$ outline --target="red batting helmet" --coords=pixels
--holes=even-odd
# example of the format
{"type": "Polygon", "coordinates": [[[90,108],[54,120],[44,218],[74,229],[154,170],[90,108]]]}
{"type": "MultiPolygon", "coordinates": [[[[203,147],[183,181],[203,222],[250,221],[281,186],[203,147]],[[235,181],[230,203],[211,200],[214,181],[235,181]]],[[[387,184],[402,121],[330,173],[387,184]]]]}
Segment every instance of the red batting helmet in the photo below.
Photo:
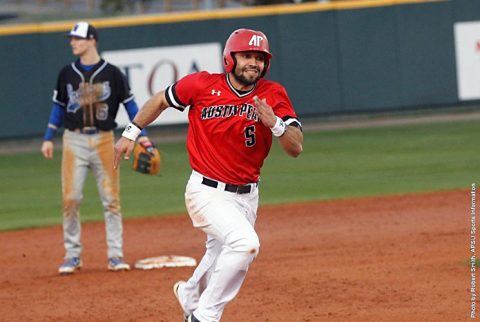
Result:
{"type": "Polygon", "coordinates": [[[266,73],[270,66],[270,59],[273,57],[269,50],[268,40],[265,34],[262,32],[249,29],[236,29],[229,37],[226,42],[223,57],[223,61],[225,72],[229,73],[233,71],[236,63],[232,53],[247,51],[257,51],[265,53],[266,57],[265,62],[265,66],[261,76],[262,78],[266,73]]]}

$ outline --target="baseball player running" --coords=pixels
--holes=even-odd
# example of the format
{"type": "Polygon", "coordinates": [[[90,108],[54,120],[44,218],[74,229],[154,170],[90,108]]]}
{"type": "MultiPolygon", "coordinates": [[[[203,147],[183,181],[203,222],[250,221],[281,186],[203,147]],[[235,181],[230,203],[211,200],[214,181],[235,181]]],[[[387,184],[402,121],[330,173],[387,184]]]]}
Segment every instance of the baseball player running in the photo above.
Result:
{"type": "Polygon", "coordinates": [[[254,228],[258,203],[258,191],[261,167],[270,150],[273,136],[277,137],[284,151],[294,158],[302,152],[303,136],[300,123],[284,87],[277,83],[263,79],[269,68],[272,56],[270,52],[267,37],[262,32],[248,29],[238,29],[231,34],[226,43],[223,55],[225,74],[199,72],[186,76],[167,88],[151,97],[126,129],[115,146],[115,168],[124,153],[127,160],[141,129],[153,121],[169,106],[182,111],[189,106],[189,123],[187,146],[192,172],[186,187],[185,203],[194,227],[201,229],[206,235],[206,252],[190,279],[174,284],[174,292],[184,313],[184,321],[216,322],[220,320],[226,304],[234,298],[240,289],[250,265],[259,252],[259,239],[254,228]]]}
{"type": "MultiPolygon", "coordinates": [[[[114,139],[113,130],[116,126],[115,119],[121,102],[124,105],[131,119],[135,117],[138,109],[125,77],[118,68],[103,60],[97,51],[98,33],[94,26],[85,22],[78,22],[68,34],[73,54],[80,59],[66,66],[60,71],[53,97],[53,106],[41,150],[46,159],[53,159],[53,146],[52,139],[57,129],[63,125],[65,129],[63,136],[62,176],[64,246],[66,251],[65,260],[58,270],[60,274],[69,274],[82,267],[81,254],[81,232],[79,208],[83,197],[82,192],[87,173],[90,168],[95,176],[104,211],[108,252],[108,269],[113,271],[128,270],[129,266],[123,259],[123,230],[119,196],[119,172],[113,168],[113,155],[114,139]]],[[[143,145],[152,145],[144,135],[140,140],[143,145]]]]}

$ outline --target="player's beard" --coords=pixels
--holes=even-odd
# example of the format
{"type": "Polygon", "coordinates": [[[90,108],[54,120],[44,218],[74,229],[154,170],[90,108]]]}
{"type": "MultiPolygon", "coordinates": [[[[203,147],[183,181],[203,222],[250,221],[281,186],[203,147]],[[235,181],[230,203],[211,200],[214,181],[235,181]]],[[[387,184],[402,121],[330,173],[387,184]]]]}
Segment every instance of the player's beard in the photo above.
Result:
{"type": "Polygon", "coordinates": [[[236,69],[233,75],[236,81],[241,84],[245,86],[250,86],[256,83],[260,77],[261,73],[259,68],[257,67],[254,68],[250,67],[248,67],[243,68],[239,71],[236,69]],[[244,71],[245,72],[252,69],[256,69],[258,73],[256,77],[247,77],[244,75],[244,71]]]}

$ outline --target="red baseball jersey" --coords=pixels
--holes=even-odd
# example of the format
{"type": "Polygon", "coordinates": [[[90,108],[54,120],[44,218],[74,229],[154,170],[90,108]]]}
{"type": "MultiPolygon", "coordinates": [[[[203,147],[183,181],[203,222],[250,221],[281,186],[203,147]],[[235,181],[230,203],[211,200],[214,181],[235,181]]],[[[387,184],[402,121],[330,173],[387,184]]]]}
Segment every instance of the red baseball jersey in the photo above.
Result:
{"type": "Polygon", "coordinates": [[[188,116],[189,122],[187,141],[187,148],[191,167],[206,176],[227,183],[241,185],[249,183],[258,182],[260,175],[260,170],[269,152],[272,142],[272,132],[259,119],[255,112],[253,97],[257,96],[261,99],[266,99],[267,104],[271,106],[275,115],[283,119],[287,125],[293,124],[301,126],[284,87],[277,83],[269,80],[261,79],[256,83],[253,89],[247,92],[239,92],[230,83],[226,74],[211,74],[207,72],[198,72],[184,77],[166,89],[166,98],[171,106],[182,111],[189,106],[188,116]]]}

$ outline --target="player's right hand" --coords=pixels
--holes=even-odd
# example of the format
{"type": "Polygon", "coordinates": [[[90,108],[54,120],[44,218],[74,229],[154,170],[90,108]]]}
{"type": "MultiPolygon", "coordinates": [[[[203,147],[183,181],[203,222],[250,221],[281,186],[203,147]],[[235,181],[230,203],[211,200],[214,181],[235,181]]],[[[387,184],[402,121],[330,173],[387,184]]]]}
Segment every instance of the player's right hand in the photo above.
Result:
{"type": "Polygon", "coordinates": [[[114,150],[114,169],[118,168],[122,154],[124,154],[124,160],[128,160],[134,148],[135,142],[126,138],[122,136],[117,142],[115,145],[114,150]]]}
{"type": "Polygon", "coordinates": [[[42,153],[46,159],[52,159],[53,157],[53,142],[51,141],[44,141],[42,145],[41,150],[42,153]]]}

